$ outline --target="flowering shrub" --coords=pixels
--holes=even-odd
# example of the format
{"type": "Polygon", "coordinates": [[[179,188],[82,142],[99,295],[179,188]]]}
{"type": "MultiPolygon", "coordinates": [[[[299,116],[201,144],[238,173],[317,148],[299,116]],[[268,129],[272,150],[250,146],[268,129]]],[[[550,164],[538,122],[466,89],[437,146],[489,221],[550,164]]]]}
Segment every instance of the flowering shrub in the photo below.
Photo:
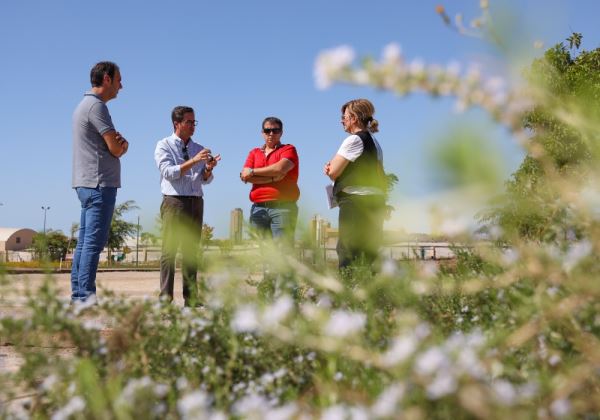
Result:
{"type": "MultiPolygon", "coordinates": [[[[27,294],[27,314],[0,319],[2,343],[12,343],[23,357],[17,373],[1,375],[2,417],[51,416],[55,418],[104,418],[108,417],[181,418],[295,418],[303,414],[326,418],[393,418],[402,415],[427,418],[441,416],[504,417],[508,415],[556,417],[595,412],[598,408],[598,302],[593,270],[597,263],[590,246],[579,252],[573,247],[560,253],[549,247],[537,249],[515,247],[508,252],[487,247],[460,255],[456,266],[424,269],[419,263],[389,264],[383,275],[372,277],[366,272],[355,272],[352,281],[342,281],[280,256],[273,297],[262,296],[231,263],[209,269],[205,309],[187,309],[155,300],[129,301],[115,295],[105,295],[100,306],[72,306],[60,298],[50,277],[41,289],[27,294]],[[64,347],[72,348],[72,354],[64,355],[64,347]]],[[[4,299],[11,299],[11,287],[3,281],[1,292],[4,299]]]]}

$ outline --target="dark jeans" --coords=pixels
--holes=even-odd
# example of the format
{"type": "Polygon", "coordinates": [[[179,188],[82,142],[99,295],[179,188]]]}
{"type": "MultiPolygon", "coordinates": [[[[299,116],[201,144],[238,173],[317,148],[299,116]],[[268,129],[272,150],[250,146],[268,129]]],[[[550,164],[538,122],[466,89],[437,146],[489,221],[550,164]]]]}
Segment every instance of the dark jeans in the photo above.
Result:
{"type": "Polygon", "coordinates": [[[162,232],[162,252],[160,264],[160,296],[168,296],[172,301],[174,288],[175,262],[178,248],[181,248],[183,264],[182,270],[183,284],[183,297],[186,306],[193,306],[199,303],[197,283],[198,249],[201,238],[203,219],[203,197],[164,196],[161,206],[162,232]]]}
{"type": "Polygon", "coordinates": [[[362,263],[371,266],[377,259],[383,236],[383,223],[385,212],[385,201],[383,196],[377,195],[359,195],[340,193],[337,198],[339,205],[339,235],[337,249],[340,270],[355,264],[362,263]]]}
{"type": "Polygon", "coordinates": [[[75,250],[71,273],[72,301],[84,301],[96,292],[96,275],[100,254],[107,242],[117,194],[117,188],[111,187],[99,187],[93,188],[77,187],[76,191],[81,204],[80,226],[78,242],[75,250]]]}

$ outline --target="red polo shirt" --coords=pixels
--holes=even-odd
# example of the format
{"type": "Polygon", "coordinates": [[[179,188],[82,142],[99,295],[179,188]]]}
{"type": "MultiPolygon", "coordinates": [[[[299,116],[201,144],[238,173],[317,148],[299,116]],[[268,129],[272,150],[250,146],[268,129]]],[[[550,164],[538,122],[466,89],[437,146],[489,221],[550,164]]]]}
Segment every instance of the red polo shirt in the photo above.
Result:
{"type": "Polygon", "coordinates": [[[255,203],[278,200],[283,201],[290,201],[294,202],[298,200],[300,193],[297,183],[299,171],[299,161],[296,149],[293,145],[281,144],[275,149],[265,156],[264,147],[259,148],[255,148],[250,151],[245,163],[243,167],[254,168],[260,168],[268,166],[278,162],[282,159],[287,159],[294,163],[294,167],[290,170],[282,180],[276,182],[265,184],[253,184],[250,194],[250,200],[255,203]]]}

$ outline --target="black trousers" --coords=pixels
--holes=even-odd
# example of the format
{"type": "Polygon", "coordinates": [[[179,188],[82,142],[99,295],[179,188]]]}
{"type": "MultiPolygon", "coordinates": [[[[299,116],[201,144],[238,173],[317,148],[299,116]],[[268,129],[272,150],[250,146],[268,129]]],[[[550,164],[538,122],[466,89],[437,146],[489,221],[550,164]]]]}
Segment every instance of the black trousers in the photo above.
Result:
{"type": "Polygon", "coordinates": [[[199,303],[197,280],[198,256],[198,248],[201,238],[203,219],[203,197],[175,196],[164,196],[161,206],[162,234],[162,253],[160,263],[160,295],[173,299],[175,268],[175,260],[179,247],[182,255],[183,298],[186,306],[192,306],[199,303]]]}
{"type": "Polygon", "coordinates": [[[339,207],[339,235],[337,249],[340,270],[355,264],[363,264],[372,266],[377,259],[383,236],[383,222],[385,214],[385,198],[380,195],[359,195],[342,193],[337,196],[339,207]]]}

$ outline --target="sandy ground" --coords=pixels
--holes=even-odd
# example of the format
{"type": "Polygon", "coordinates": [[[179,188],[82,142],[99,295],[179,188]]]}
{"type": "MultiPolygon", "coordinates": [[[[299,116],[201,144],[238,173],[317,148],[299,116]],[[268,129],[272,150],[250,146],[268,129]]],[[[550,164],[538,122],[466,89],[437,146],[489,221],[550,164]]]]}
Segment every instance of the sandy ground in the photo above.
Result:
{"type": "MultiPolygon", "coordinates": [[[[104,291],[110,290],[117,294],[133,299],[147,297],[158,298],[159,290],[159,271],[142,272],[124,271],[114,272],[98,272],[97,277],[97,291],[100,301],[104,291]]],[[[25,312],[25,298],[17,292],[33,288],[38,288],[43,282],[46,276],[45,274],[9,274],[5,278],[16,287],[17,293],[13,295],[0,295],[0,317],[12,316],[17,317],[22,316],[25,312]]],[[[19,367],[20,359],[16,353],[13,345],[0,336],[0,373],[14,371],[19,367]]],[[[52,279],[56,282],[62,298],[66,301],[70,301],[70,274],[66,273],[52,274],[52,279]]],[[[183,306],[181,274],[177,272],[175,279],[175,304],[183,306]]],[[[66,356],[73,352],[73,348],[61,347],[60,352],[66,356]]]]}

